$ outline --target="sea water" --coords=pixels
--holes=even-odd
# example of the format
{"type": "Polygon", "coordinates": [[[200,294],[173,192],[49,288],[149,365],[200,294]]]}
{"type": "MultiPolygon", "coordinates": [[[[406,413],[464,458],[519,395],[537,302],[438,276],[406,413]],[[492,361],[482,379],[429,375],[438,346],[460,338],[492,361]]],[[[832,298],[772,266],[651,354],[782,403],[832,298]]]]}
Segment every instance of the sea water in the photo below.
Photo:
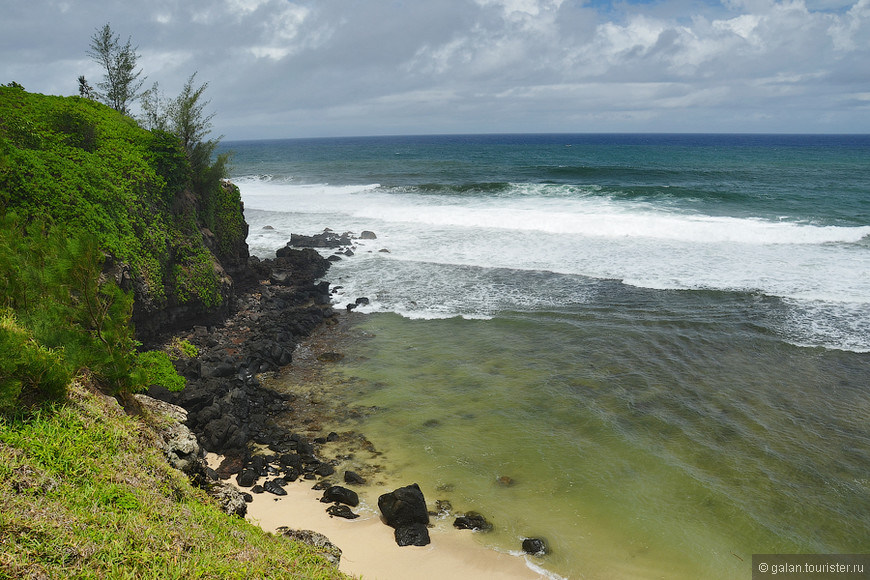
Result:
{"type": "Polygon", "coordinates": [[[245,202],[251,252],[267,258],[294,233],[374,231],[378,239],[358,241],[355,253],[334,264],[327,277],[338,289],[337,307],[367,296],[361,328],[367,338],[354,343],[338,371],[348,385],[348,403],[371,409],[359,427],[384,453],[398,481],[419,481],[428,498],[448,498],[456,509],[481,511],[496,527],[478,539],[496,549],[516,550],[522,537],[545,537],[552,553],[529,561],[565,578],[708,579],[749,578],[752,553],[861,553],[870,547],[870,136],[655,135],[499,135],[322,139],[230,143],[233,177],[245,202]]]}

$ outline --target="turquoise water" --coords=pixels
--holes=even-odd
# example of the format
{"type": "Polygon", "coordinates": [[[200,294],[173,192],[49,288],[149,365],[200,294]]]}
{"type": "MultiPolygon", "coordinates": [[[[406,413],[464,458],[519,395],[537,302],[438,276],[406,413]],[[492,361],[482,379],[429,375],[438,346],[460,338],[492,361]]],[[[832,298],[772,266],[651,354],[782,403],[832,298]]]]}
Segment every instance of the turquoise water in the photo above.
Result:
{"type": "Polygon", "coordinates": [[[362,295],[371,298],[361,327],[370,337],[352,346],[341,368],[353,403],[379,409],[358,426],[386,455],[397,480],[419,480],[428,498],[448,498],[458,510],[480,510],[496,524],[496,531],[478,539],[500,549],[516,549],[518,537],[546,536],[554,552],[537,563],[567,578],[748,578],[752,553],[864,553],[870,545],[870,241],[870,138],[858,136],[553,135],[549,136],[407,137],[234,143],[234,179],[243,192],[252,251],[265,257],[296,233],[373,230],[379,239],[359,243],[354,256],[335,263],[329,274],[339,306],[362,295]]]}

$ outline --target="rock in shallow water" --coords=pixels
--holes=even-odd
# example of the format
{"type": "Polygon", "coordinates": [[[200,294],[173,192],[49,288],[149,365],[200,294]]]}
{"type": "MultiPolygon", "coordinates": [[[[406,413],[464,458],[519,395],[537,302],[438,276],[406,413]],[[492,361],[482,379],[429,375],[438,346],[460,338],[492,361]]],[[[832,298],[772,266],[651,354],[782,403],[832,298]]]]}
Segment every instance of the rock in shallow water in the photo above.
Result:
{"type": "Polygon", "coordinates": [[[536,555],[546,555],[549,551],[545,541],[539,538],[525,538],[522,543],[522,548],[525,553],[536,555]]]}
{"type": "Polygon", "coordinates": [[[481,514],[471,511],[473,512],[467,512],[464,516],[460,516],[456,518],[453,525],[458,529],[469,529],[475,531],[488,531],[493,528],[492,524],[485,519],[481,514]]]}

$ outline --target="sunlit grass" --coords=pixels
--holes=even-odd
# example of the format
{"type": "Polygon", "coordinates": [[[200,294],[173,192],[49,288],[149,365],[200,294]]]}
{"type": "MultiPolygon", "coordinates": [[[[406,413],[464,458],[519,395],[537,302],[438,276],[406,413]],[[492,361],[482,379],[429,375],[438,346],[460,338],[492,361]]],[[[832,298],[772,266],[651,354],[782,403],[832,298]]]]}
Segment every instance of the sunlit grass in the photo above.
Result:
{"type": "Polygon", "coordinates": [[[0,578],[154,578],[203,579],[296,578],[332,580],[346,577],[305,546],[267,533],[243,520],[223,514],[202,491],[192,487],[183,475],[167,465],[150,431],[141,421],[125,416],[113,401],[79,387],[72,389],[72,401],[38,413],[25,420],[0,421],[0,578]]]}

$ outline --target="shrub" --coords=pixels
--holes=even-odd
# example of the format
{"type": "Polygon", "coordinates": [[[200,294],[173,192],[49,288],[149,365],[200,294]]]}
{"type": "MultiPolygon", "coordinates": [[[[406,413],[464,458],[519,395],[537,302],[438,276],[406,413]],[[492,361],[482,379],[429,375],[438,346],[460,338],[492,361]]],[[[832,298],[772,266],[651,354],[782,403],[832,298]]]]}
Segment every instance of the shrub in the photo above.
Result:
{"type": "Polygon", "coordinates": [[[38,344],[26,330],[18,325],[12,312],[6,309],[0,316],[0,413],[7,414],[21,407],[30,407],[39,403],[61,400],[66,396],[67,387],[72,377],[72,372],[63,357],[63,351],[51,349],[38,344]]]}
{"type": "Polygon", "coordinates": [[[143,386],[147,387],[155,384],[160,385],[171,391],[179,391],[183,389],[186,383],[185,379],[177,374],[168,354],[162,351],[153,350],[144,352],[138,355],[138,365],[142,375],[141,381],[143,386]]]}

